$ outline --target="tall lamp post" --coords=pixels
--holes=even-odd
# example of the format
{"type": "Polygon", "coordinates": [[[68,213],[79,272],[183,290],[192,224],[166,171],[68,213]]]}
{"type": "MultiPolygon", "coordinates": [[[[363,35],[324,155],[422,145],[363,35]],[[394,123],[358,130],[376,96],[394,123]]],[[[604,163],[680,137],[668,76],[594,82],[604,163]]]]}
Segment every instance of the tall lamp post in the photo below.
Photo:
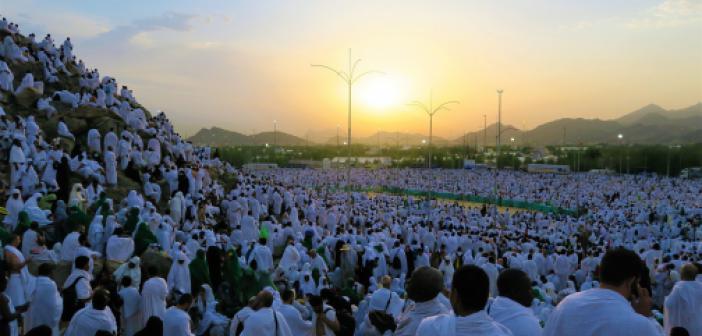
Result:
{"type": "Polygon", "coordinates": [[[275,120],[273,121],[274,127],[274,148],[278,147],[277,146],[277,120],[275,120]]]}
{"type": "Polygon", "coordinates": [[[342,79],[347,84],[348,90],[348,138],[346,142],[347,148],[347,185],[350,185],[351,181],[351,123],[352,101],[352,87],[357,81],[368,74],[382,73],[378,71],[368,71],[358,74],[356,72],[357,66],[361,59],[352,60],[351,49],[348,49],[348,70],[347,72],[335,69],[327,65],[315,64],[310,65],[313,67],[320,67],[328,70],[334,73],[342,79]]]}
{"type": "Polygon", "coordinates": [[[496,151],[497,157],[496,155],[495,176],[495,182],[494,180],[495,185],[494,190],[495,188],[495,199],[496,203],[499,203],[498,199],[499,197],[499,160],[501,151],[500,149],[501,127],[501,106],[502,96],[503,90],[498,88],[497,92],[498,96],[498,113],[497,130],[496,147],[496,151]]]}
{"type": "MultiPolygon", "coordinates": [[[[623,172],[623,167],[622,162],[623,156],[620,148],[619,159],[619,174],[622,174],[623,172]]],[[[618,137],[620,147],[621,147],[622,146],[623,138],[624,138],[623,134],[620,133],[617,135],[617,139],[618,137]]]]}
{"type": "Polygon", "coordinates": [[[429,152],[428,166],[431,170],[432,166],[432,151],[433,129],[433,117],[438,111],[443,110],[449,110],[448,105],[453,104],[457,104],[460,102],[455,100],[451,101],[447,101],[440,104],[436,107],[433,106],[433,94],[434,93],[430,92],[430,97],[428,106],[418,101],[413,101],[408,105],[417,107],[429,115],[429,140],[428,144],[429,152]]]}
{"type": "Polygon", "coordinates": [[[483,115],[484,119],[483,141],[483,152],[485,152],[487,147],[487,115],[485,114],[483,115]]]}

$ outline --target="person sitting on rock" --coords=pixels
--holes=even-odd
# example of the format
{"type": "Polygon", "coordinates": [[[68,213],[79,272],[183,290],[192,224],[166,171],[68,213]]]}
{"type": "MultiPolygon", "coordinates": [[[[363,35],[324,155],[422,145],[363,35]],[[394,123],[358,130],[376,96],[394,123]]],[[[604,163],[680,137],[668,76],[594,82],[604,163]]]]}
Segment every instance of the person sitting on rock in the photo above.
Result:
{"type": "Polygon", "coordinates": [[[3,41],[3,48],[2,46],[3,51],[2,55],[7,59],[15,63],[19,62],[24,63],[30,61],[23,53],[22,49],[16,45],[12,37],[10,36],[6,36],[3,41]]]}
{"type": "Polygon", "coordinates": [[[69,105],[74,108],[78,108],[79,99],[79,95],[70,91],[66,90],[62,90],[60,91],[56,91],[52,97],[54,101],[59,101],[62,103],[69,105]]]}
{"type": "Polygon", "coordinates": [[[14,76],[12,72],[9,68],[6,62],[0,60],[0,90],[8,91],[9,92],[13,92],[13,84],[14,76]]]}
{"type": "Polygon", "coordinates": [[[58,123],[57,126],[57,132],[59,136],[71,139],[71,140],[75,140],[75,136],[71,133],[63,118],[60,118],[58,123]]]}
{"type": "Polygon", "coordinates": [[[15,95],[20,95],[26,90],[31,89],[39,92],[43,91],[43,84],[40,80],[35,82],[32,72],[27,72],[23,78],[21,83],[19,87],[15,91],[15,95]]]}

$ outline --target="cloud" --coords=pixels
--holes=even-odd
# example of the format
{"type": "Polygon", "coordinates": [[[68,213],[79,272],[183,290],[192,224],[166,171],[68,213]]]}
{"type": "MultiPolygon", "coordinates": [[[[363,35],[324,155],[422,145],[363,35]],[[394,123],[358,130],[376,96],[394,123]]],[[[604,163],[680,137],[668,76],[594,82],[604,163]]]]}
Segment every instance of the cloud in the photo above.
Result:
{"type": "Polygon", "coordinates": [[[656,6],[649,8],[639,15],[627,21],[624,26],[633,29],[660,28],[686,26],[692,24],[702,23],[702,1],[698,0],[665,0],[656,6]]]}
{"type": "Polygon", "coordinates": [[[142,46],[152,45],[146,33],[163,30],[169,30],[173,31],[184,32],[192,30],[192,21],[197,17],[196,15],[173,12],[167,12],[159,16],[144,18],[135,20],[130,24],[117,26],[112,29],[94,37],[92,42],[97,42],[101,43],[108,42],[112,44],[124,44],[132,42],[142,46]]]}

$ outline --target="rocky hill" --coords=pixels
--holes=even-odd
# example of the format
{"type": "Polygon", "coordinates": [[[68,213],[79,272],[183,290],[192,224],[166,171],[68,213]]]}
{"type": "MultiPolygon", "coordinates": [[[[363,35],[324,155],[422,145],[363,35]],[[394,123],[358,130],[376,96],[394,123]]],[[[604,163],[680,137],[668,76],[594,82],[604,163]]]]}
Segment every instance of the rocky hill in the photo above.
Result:
{"type": "Polygon", "coordinates": [[[276,144],[286,146],[301,146],[307,144],[306,140],[281,131],[275,132],[263,132],[252,135],[245,135],[241,133],[227,130],[217,127],[213,127],[209,129],[202,129],[187,140],[196,145],[205,145],[218,147],[229,146],[248,146],[269,144],[271,145],[276,144]]]}

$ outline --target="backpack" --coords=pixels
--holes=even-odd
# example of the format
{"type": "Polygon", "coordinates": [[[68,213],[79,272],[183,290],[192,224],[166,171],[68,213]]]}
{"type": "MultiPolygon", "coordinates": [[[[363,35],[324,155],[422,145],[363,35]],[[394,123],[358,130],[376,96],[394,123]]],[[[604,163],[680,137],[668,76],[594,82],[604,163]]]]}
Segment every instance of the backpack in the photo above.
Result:
{"type": "MultiPolygon", "coordinates": [[[[339,323],[340,328],[338,332],[335,332],[335,335],[340,336],[353,336],[355,333],[356,322],[354,318],[348,310],[344,309],[342,310],[335,310],[335,314],[336,318],[339,323]]],[[[334,308],[328,308],[323,312],[326,313],[334,308]]]]}
{"type": "Polygon", "coordinates": [[[390,304],[392,299],[392,293],[391,293],[384,310],[376,310],[369,312],[369,318],[373,326],[379,331],[383,334],[389,330],[394,332],[397,326],[393,316],[387,313],[390,304]]]}
{"type": "Polygon", "coordinates": [[[76,285],[80,280],[86,278],[83,276],[78,276],[70,286],[62,290],[63,302],[63,310],[61,318],[62,321],[69,322],[77,311],[83,308],[85,304],[80,302],[77,297],[76,285]]]}
{"type": "Polygon", "coordinates": [[[392,264],[391,264],[393,269],[401,269],[401,260],[398,255],[399,255],[399,251],[398,253],[396,253],[392,260],[392,264]]]}

